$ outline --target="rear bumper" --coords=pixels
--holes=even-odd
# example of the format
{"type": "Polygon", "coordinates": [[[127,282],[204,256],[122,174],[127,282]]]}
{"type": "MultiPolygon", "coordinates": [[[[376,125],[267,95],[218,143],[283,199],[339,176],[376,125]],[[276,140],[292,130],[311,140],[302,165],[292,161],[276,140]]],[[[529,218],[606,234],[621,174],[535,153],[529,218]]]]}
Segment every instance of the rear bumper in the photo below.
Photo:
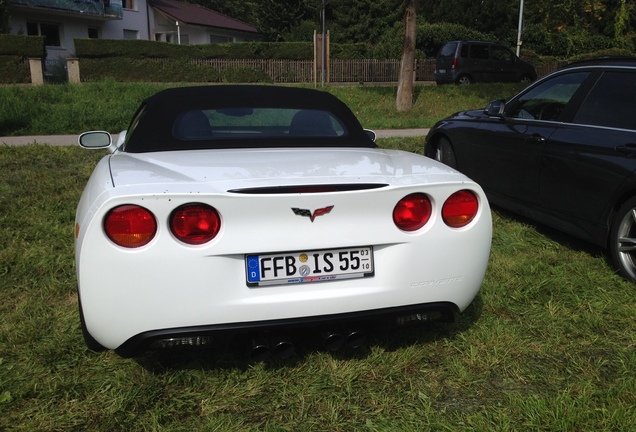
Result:
{"type": "Polygon", "coordinates": [[[454,83],[456,79],[456,75],[454,72],[450,73],[446,73],[442,74],[435,72],[434,75],[435,80],[437,84],[450,84],[454,83]]]}
{"type": "Polygon", "coordinates": [[[459,311],[455,304],[444,302],[414,305],[323,316],[317,316],[278,320],[234,323],[165,329],[149,331],[133,336],[114,350],[121,357],[131,357],[146,351],[174,348],[224,348],[234,342],[244,341],[251,337],[255,337],[280,340],[282,336],[291,340],[319,339],[329,332],[351,333],[352,329],[364,333],[374,332],[378,329],[386,330],[429,322],[441,321],[452,322],[459,311]]]}

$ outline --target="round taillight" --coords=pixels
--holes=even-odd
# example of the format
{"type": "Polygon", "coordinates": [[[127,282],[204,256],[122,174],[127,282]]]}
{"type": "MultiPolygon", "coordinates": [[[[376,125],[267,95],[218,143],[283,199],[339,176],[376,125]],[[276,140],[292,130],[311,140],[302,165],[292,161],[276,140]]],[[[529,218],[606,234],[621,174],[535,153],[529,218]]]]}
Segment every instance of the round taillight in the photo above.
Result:
{"type": "Polygon", "coordinates": [[[114,208],[108,212],[104,220],[104,230],[108,238],[116,244],[123,247],[131,248],[135,248],[143,246],[149,243],[155,236],[157,229],[157,224],[154,216],[150,211],[142,207],[134,205],[123,205],[114,208]]]}
{"type": "Polygon", "coordinates": [[[218,213],[213,207],[203,204],[187,204],[176,209],[172,214],[170,221],[171,230],[174,236],[181,241],[187,244],[194,245],[200,245],[210,241],[217,235],[220,229],[221,223],[220,217],[218,213]]]}
{"type": "Polygon", "coordinates": [[[476,196],[473,192],[466,190],[461,190],[451,195],[445,202],[442,208],[442,217],[445,223],[449,226],[455,228],[463,227],[470,223],[476,216],[478,209],[478,201],[476,196]]]}
{"type": "Polygon", "coordinates": [[[403,198],[398,202],[393,211],[393,221],[398,228],[404,231],[415,231],[423,227],[430,219],[432,206],[430,200],[425,194],[415,193],[407,196],[403,198]]]}

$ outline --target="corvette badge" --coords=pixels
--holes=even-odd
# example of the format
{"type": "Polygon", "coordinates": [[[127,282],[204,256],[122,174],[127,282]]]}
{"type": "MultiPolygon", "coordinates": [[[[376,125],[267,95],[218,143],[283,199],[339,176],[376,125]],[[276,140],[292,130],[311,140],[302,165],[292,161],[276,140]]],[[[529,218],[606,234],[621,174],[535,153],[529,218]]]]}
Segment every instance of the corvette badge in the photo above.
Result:
{"type": "Polygon", "coordinates": [[[313,213],[308,209],[292,208],[292,210],[296,215],[300,216],[309,217],[312,223],[316,217],[324,215],[328,213],[332,210],[334,205],[314,210],[313,213]]]}

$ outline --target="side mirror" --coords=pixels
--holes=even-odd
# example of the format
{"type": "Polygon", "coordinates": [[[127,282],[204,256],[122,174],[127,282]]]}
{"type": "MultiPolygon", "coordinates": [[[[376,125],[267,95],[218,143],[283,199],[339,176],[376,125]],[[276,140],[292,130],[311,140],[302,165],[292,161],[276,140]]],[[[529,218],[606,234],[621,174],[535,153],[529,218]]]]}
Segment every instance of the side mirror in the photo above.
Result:
{"type": "Polygon", "coordinates": [[[78,138],[78,142],[81,147],[89,149],[103,149],[107,148],[113,143],[111,135],[107,132],[103,131],[89,131],[81,134],[78,138]]]}
{"type": "Polygon", "coordinates": [[[484,112],[486,115],[496,117],[503,117],[504,113],[505,105],[505,101],[503,100],[498,100],[496,101],[490,102],[485,109],[484,112]]]}

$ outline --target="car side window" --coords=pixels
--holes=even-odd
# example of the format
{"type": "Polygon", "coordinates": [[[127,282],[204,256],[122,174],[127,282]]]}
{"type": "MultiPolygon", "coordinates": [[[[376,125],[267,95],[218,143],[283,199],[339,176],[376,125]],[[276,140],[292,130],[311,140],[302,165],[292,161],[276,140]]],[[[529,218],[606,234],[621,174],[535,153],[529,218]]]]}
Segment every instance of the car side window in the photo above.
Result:
{"type": "Polygon", "coordinates": [[[513,58],[513,55],[511,51],[504,47],[494,46],[492,47],[491,48],[491,56],[493,60],[511,62],[513,58]]]}
{"type": "Polygon", "coordinates": [[[609,71],[604,73],[592,89],[581,106],[574,119],[574,123],[636,130],[636,73],[609,71]]]}
{"type": "Polygon", "coordinates": [[[460,54],[461,58],[468,58],[469,56],[469,51],[470,45],[466,44],[462,44],[460,54]]]}
{"type": "Polygon", "coordinates": [[[471,58],[474,59],[482,59],[487,60],[489,57],[488,45],[478,44],[472,44],[471,47],[471,58]]]}
{"type": "Polygon", "coordinates": [[[519,97],[507,111],[507,117],[526,119],[552,121],[558,120],[559,116],[574,94],[589,75],[589,72],[575,72],[560,75],[543,82],[532,88],[526,93],[519,97]]]}

